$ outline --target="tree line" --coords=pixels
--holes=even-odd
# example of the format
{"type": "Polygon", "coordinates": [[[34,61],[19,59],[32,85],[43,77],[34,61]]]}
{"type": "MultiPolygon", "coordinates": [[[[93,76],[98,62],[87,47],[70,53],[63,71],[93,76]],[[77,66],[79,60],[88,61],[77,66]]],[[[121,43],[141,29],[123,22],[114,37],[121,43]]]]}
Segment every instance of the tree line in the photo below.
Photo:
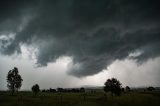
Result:
{"type": "MultiPolygon", "coordinates": [[[[9,90],[10,90],[12,95],[13,95],[15,91],[19,92],[17,91],[21,88],[23,79],[22,78],[18,71],[18,68],[14,67],[13,69],[8,72],[7,77],[7,86],[9,90]]],[[[121,92],[127,91],[127,92],[131,91],[130,87],[128,86],[127,85],[124,89],[122,86],[122,83],[118,80],[115,78],[110,78],[112,79],[107,79],[105,83],[104,84],[104,91],[107,92],[111,92],[112,95],[115,95],[120,96],[121,94],[121,92]]],[[[58,88],[56,89],[58,90],[54,89],[51,88],[46,90],[44,89],[43,88],[42,92],[75,92],[73,93],[81,92],[85,92],[85,89],[83,88],[77,89],[79,88],[67,89],[62,88],[58,88]]],[[[40,92],[40,88],[38,84],[36,84],[32,86],[31,89],[35,95],[39,94],[37,93],[40,92]]],[[[155,89],[152,87],[149,87],[146,89],[151,91],[155,89]]]]}

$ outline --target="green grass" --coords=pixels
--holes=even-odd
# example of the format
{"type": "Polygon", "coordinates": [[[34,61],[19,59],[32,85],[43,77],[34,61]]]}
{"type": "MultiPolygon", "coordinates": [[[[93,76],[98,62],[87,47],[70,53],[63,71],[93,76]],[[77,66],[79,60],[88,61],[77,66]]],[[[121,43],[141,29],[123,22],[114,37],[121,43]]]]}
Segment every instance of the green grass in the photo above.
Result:
{"type": "Polygon", "coordinates": [[[121,96],[111,96],[110,94],[106,94],[102,92],[92,93],[50,93],[39,93],[36,97],[35,95],[34,97],[32,92],[23,92],[15,93],[14,97],[13,95],[12,97],[9,92],[0,92],[0,106],[160,106],[160,91],[159,93],[157,92],[134,92],[122,94],[121,96]],[[84,97],[85,94],[85,99],[84,97]]]}

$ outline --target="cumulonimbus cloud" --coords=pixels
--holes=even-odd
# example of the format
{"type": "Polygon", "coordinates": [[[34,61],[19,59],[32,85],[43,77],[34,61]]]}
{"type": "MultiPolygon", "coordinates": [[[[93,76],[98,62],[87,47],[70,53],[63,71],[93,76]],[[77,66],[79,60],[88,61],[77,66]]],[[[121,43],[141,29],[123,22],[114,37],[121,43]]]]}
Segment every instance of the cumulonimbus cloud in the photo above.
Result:
{"type": "Polygon", "coordinates": [[[1,53],[8,55],[12,55],[15,51],[20,53],[20,45],[23,44],[33,45],[38,48],[37,61],[38,65],[44,66],[62,56],[68,56],[72,57],[73,61],[69,66],[69,74],[80,77],[85,76],[96,74],[104,69],[114,61],[117,59],[124,59],[128,57],[130,53],[137,51],[142,51],[141,54],[133,58],[143,62],[149,58],[154,58],[160,55],[160,22],[159,7],[157,1],[151,0],[131,0],[133,1],[123,0],[119,1],[115,0],[71,0],[53,0],[34,0],[31,2],[27,2],[26,0],[18,1],[13,3],[15,4],[10,3],[13,1],[3,1],[2,4],[7,6],[7,9],[4,5],[2,11],[0,12],[5,14],[1,16],[0,21],[0,33],[3,34],[11,33],[15,33],[15,38],[11,40],[0,39],[0,42],[10,42],[8,46],[3,46],[7,43],[1,43],[1,53]],[[25,16],[25,25],[22,25],[24,20],[25,16]],[[14,6],[17,8],[13,10],[14,6]],[[20,26],[24,26],[21,29],[20,26]]]}

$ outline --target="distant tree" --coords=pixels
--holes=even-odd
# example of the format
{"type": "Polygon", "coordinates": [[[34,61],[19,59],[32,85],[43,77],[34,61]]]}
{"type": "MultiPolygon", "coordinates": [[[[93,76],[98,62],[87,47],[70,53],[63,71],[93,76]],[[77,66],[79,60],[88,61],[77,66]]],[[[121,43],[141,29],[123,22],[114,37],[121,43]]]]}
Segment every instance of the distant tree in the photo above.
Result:
{"type": "Polygon", "coordinates": [[[105,92],[109,92],[110,90],[111,93],[119,96],[121,92],[121,87],[122,89],[121,83],[115,78],[111,78],[113,79],[107,79],[107,80],[104,85],[105,85],[104,90],[105,92]]]}
{"type": "Polygon", "coordinates": [[[32,90],[35,95],[36,96],[39,91],[40,91],[39,86],[40,85],[36,84],[32,86],[32,90]]]}
{"type": "Polygon", "coordinates": [[[50,88],[49,91],[50,92],[51,92],[55,93],[56,91],[56,89],[54,89],[50,88]]]}
{"type": "Polygon", "coordinates": [[[155,88],[151,86],[147,88],[148,91],[152,91],[156,89],[155,88]]]}
{"type": "Polygon", "coordinates": [[[21,76],[18,71],[18,68],[14,67],[14,69],[10,70],[7,75],[7,84],[8,82],[7,86],[10,91],[11,89],[12,95],[13,95],[15,91],[18,91],[18,88],[19,90],[22,85],[23,78],[22,80],[21,76]]]}
{"type": "Polygon", "coordinates": [[[85,92],[85,88],[81,87],[83,88],[80,88],[80,92],[85,92]]]}
{"type": "Polygon", "coordinates": [[[43,88],[42,92],[46,92],[45,88],[44,90],[43,88]]]}
{"type": "Polygon", "coordinates": [[[126,90],[123,88],[121,88],[121,91],[124,92],[126,90]]]}
{"type": "Polygon", "coordinates": [[[57,88],[57,92],[64,92],[64,89],[62,88],[57,88]]]}
{"type": "Polygon", "coordinates": [[[127,92],[131,91],[130,87],[128,86],[126,86],[125,89],[127,92]]]}

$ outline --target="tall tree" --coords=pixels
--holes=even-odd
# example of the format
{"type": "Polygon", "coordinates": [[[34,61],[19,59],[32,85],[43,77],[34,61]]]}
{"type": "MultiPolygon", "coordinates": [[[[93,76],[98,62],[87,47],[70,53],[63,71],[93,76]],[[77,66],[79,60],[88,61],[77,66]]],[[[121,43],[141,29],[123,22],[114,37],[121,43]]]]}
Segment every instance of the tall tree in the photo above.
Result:
{"type": "Polygon", "coordinates": [[[8,72],[7,79],[7,84],[8,82],[7,86],[10,91],[11,89],[12,95],[13,95],[15,91],[18,91],[18,88],[19,90],[22,85],[23,78],[22,80],[21,76],[18,71],[18,68],[14,67],[14,69],[13,69],[8,72]]]}
{"type": "Polygon", "coordinates": [[[104,86],[105,84],[104,90],[105,92],[109,92],[109,90],[112,94],[119,95],[120,95],[122,87],[120,82],[115,78],[111,78],[113,79],[109,79],[105,82],[104,86]]]}

